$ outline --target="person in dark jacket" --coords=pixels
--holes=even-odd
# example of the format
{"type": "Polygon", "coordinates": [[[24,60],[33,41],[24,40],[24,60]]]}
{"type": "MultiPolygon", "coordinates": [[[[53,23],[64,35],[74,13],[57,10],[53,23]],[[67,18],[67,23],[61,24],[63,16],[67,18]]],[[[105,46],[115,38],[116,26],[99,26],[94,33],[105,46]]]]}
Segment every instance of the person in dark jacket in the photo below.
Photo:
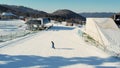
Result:
{"type": "Polygon", "coordinates": [[[51,40],[52,48],[55,49],[54,42],[52,41],[51,40]]]}

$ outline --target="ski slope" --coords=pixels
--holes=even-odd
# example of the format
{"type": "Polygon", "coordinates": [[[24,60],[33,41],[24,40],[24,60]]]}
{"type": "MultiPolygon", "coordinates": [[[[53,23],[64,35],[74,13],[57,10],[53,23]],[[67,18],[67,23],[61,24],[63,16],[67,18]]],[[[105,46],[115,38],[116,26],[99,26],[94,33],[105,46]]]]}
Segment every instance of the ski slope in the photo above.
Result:
{"type": "Polygon", "coordinates": [[[24,39],[20,41],[15,42],[4,47],[1,47],[0,50],[0,68],[120,68],[120,60],[112,57],[105,53],[99,49],[91,45],[85,43],[77,34],[77,29],[76,29],[73,27],[68,27],[60,25],[54,25],[53,27],[47,30],[39,32],[40,33],[35,34],[35,35],[28,38],[24,39]],[[56,49],[52,49],[51,46],[51,41],[55,41],[54,42],[56,49]]]}

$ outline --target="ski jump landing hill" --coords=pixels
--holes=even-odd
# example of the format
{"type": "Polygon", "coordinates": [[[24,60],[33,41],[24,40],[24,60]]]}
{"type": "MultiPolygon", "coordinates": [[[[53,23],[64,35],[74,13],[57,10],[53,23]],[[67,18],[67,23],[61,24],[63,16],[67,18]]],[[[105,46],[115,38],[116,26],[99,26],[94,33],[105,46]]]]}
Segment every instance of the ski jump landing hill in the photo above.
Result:
{"type": "Polygon", "coordinates": [[[116,55],[116,54],[120,56],[120,30],[115,23],[111,18],[87,18],[87,20],[85,28],[85,33],[92,37],[92,38],[98,42],[102,45],[108,50],[111,52],[116,55]]]}

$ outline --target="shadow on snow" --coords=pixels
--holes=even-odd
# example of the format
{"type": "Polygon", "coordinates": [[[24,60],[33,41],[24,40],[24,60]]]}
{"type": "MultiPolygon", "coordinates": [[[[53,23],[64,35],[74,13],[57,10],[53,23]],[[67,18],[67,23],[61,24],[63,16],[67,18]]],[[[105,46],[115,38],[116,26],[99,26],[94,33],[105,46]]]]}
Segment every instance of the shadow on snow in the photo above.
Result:
{"type": "Polygon", "coordinates": [[[57,48],[55,49],[62,50],[75,50],[72,48],[57,48]]]}
{"type": "Polygon", "coordinates": [[[120,62],[118,59],[112,57],[106,58],[90,57],[80,57],[66,58],[57,56],[45,57],[39,56],[27,55],[23,55],[13,56],[0,54],[0,68],[25,68],[29,67],[38,66],[41,68],[59,68],[63,66],[65,66],[77,64],[93,65],[97,68],[110,68],[108,67],[112,68],[116,68],[114,65],[113,67],[107,66],[99,66],[102,64],[106,62],[112,62],[112,63],[116,62],[120,62]]]}

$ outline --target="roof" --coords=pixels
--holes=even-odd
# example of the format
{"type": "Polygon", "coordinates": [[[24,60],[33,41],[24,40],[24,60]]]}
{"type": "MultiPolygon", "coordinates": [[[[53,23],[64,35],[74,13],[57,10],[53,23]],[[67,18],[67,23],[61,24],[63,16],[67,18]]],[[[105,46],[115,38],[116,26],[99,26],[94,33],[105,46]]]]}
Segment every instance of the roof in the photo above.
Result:
{"type": "Polygon", "coordinates": [[[16,15],[10,12],[4,12],[0,15],[5,16],[16,16],[16,15]]]}

